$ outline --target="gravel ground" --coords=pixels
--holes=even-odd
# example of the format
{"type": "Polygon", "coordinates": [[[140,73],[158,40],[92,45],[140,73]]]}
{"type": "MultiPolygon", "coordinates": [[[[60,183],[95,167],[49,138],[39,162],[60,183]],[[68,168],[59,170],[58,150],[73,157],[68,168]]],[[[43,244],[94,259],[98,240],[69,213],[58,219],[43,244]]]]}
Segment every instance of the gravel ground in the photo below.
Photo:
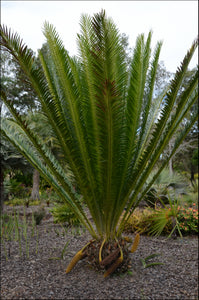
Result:
{"type": "MultiPolygon", "coordinates": [[[[1,250],[1,299],[114,299],[186,299],[198,299],[198,239],[196,236],[173,239],[167,239],[164,237],[153,237],[141,236],[139,247],[135,253],[131,254],[132,262],[131,272],[120,275],[113,275],[107,278],[103,278],[103,273],[93,270],[84,260],[80,261],[70,273],[66,275],[65,270],[69,262],[76,252],[88,242],[91,238],[88,233],[83,231],[77,232],[69,230],[66,233],[61,226],[53,224],[52,219],[48,214],[46,219],[42,221],[41,225],[37,225],[38,235],[31,237],[29,232],[29,259],[26,255],[26,251],[25,240],[22,241],[22,256],[19,252],[19,243],[14,241],[10,243],[10,256],[6,262],[3,246],[1,250]],[[161,262],[165,264],[159,265],[146,268],[143,267],[141,259],[155,253],[161,254],[148,262],[161,262]],[[61,257],[62,251],[68,241],[63,257],[61,257]]],[[[134,238],[133,233],[130,237],[134,238]]],[[[7,252],[9,247],[7,243],[7,252]]]]}

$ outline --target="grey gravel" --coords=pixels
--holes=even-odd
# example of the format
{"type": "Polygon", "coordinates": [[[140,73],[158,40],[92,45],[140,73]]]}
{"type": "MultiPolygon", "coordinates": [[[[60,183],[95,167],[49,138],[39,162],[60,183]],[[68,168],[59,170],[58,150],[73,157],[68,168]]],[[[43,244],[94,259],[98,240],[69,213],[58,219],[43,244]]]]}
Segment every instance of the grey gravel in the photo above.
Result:
{"type": "MultiPolygon", "coordinates": [[[[69,229],[65,235],[62,227],[53,223],[49,215],[44,219],[41,224],[37,226],[39,234],[38,253],[36,253],[36,236],[30,237],[29,260],[26,256],[25,245],[25,241],[22,242],[22,256],[20,256],[18,242],[10,242],[10,256],[7,262],[2,247],[1,250],[1,299],[93,299],[186,299],[198,300],[198,238],[195,236],[173,239],[166,239],[166,237],[153,237],[141,236],[139,247],[135,253],[131,254],[132,260],[131,272],[120,275],[113,275],[107,278],[103,278],[103,273],[93,270],[84,260],[80,261],[70,273],[66,275],[65,270],[73,255],[91,239],[88,233],[82,230],[79,234],[69,229]],[[161,254],[148,262],[160,262],[165,264],[146,268],[143,267],[141,260],[154,253],[161,254]],[[55,259],[61,257],[61,253],[66,242],[70,242],[69,243],[62,259],[55,259]]],[[[132,233],[127,235],[134,238],[132,233]]]]}

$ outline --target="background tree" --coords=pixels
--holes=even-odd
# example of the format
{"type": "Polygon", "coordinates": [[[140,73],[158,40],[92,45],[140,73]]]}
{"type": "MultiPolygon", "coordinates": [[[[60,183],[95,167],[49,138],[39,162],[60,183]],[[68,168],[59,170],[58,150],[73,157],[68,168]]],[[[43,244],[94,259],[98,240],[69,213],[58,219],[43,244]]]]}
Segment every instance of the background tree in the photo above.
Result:
{"type": "Polygon", "coordinates": [[[194,174],[199,172],[198,171],[198,129],[196,132],[195,127],[194,125],[193,127],[179,148],[179,149],[173,159],[173,164],[175,169],[185,173],[189,174],[189,179],[192,185],[195,185],[196,180],[194,174]]]}
{"type": "Polygon", "coordinates": [[[1,211],[3,211],[3,204],[6,196],[4,190],[4,180],[6,175],[10,177],[11,177],[11,174],[15,174],[20,170],[25,174],[29,174],[29,177],[32,172],[32,168],[30,165],[24,158],[9,141],[2,136],[1,135],[0,146],[0,159],[1,163],[0,166],[0,185],[1,205],[1,211]]]}
{"type": "Polygon", "coordinates": [[[121,36],[121,42],[124,52],[126,58],[127,68],[130,64],[133,53],[133,49],[129,46],[129,37],[124,33],[122,33],[121,36]]]}
{"type": "Polygon", "coordinates": [[[21,68],[16,62],[15,59],[11,56],[9,52],[2,48],[1,49],[1,86],[6,92],[10,99],[14,104],[15,106],[20,112],[25,114],[28,111],[33,111],[38,109],[39,103],[36,94],[32,88],[28,83],[27,77],[21,68]]]}
{"type": "MultiPolygon", "coordinates": [[[[190,179],[193,184],[194,178],[194,173],[197,173],[197,166],[192,164],[192,157],[194,153],[198,153],[196,151],[198,147],[198,122],[196,121],[185,139],[182,143],[179,148],[169,162],[169,167],[171,175],[173,171],[173,167],[176,170],[183,172],[188,172],[190,175],[189,179],[190,179]]],[[[179,135],[183,130],[190,119],[194,113],[198,111],[198,104],[196,101],[187,114],[186,117],[180,125],[175,135],[170,141],[168,146],[165,150],[165,155],[168,155],[171,151],[173,144],[174,144],[175,136],[179,135]]],[[[183,81],[180,89],[179,90],[179,94],[186,90],[190,82],[193,75],[196,71],[196,67],[191,70],[187,70],[183,81]]],[[[198,93],[198,86],[196,86],[195,89],[195,93],[198,93]]],[[[178,103],[176,103],[177,107],[178,103]]]]}
{"type": "MultiPolygon", "coordinates": [[[[1,88],[5,91],[9,98],[13,103],[17,110],[21,113],[25,115],[29,112],[39,111],[39,103],[37,99],[37,96],[33,89],[29,83],[27,77],[20,66],[17,63],[15,59],[11,56],[9,52],[2,48],[1,49],[1,88]]],[[[39,174],[36,168],[33,172],[33,184],[31,196],[33,200],[39,199],[39,174]]],[[[7,111],[5,106],[3,109],[3,103],[1,99],[1,115],[5,115],[10,118],[11,116],[8,110],[7,111]]],[[[35,63],[39,64],[39,60],[37,58],[35,63]]],[[[3,173],[1,173],[1,180],[3,180],[3,173]]],[[[45,45],[43,45],[43,51],[45,51],[45,45]]],[[[23,163],[20,168],[23,170],[23,163]]],[[[18,164],[19,169],[21,164],[18,164]]],[[[33,51],[31,55],[34,55],[33,51]]],[[[13,157],[16,157],[15,153],[13,157]]],[[[19,154],[18,157],[22,157],[19,154]]],[[[33,169],[29,167],[29,169],[33,169]]],[[[21,162],[21,160],[18,161],[21,162]]],[[[0,183],[3,184],[3,182],[0,183]]]]}
{"type": "Polygon", "coordinates": [[[174,75],[174,74],[168,71],[165,66],[164,61],[160,61],[158,64],[157,72],[156,75],[155,84],[154,93],[154,97],[157,97],[161,92],[162,91],[166,88],[167,88],[170,82],[174,75]]]}
{"type": "MultiPolygon", "coordinates": [[[[29,112],[26,116],[26,120],[30,125],[30,129],[34,131],[43,141],[49,149],[51,149],[52,153],[57,157],[61,154],[61,150],[59,146],[57,145],[56,138],[52,130],[47,118],[41,113],[39,111],[35,111],[33,112],[29,112]]],[[[40,175],[37,169],[34,169],[33,174],[33,185],[31,195],[31,199],[33,200],[40,199],[39,189],[40,175]]]]}

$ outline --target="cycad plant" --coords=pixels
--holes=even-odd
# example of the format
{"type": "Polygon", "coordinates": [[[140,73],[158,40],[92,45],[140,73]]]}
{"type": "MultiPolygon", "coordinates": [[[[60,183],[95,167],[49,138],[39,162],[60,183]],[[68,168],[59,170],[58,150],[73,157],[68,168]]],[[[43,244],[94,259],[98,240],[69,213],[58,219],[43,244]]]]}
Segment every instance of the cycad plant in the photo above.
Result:
{"type": "Polygon", "coordinates": [[[35,134],[28,124],[2,90],[1,97],[13,116],[13,120],[3,119],[1,126],[2,133],[8,138],[54,188],[62,199],[66,202],[89,231],[93,239],[81,249],[73,259],[67,270],[68,273],[76,262],[89,254],[94,247],[99,253],[96,259],[106,270],[105,277],[111,273],[128,259],[122,232],[128,218],[144,196],[183,140],[197,118],[197,112],[193,112],[191,119],[186,124],[180,135],[176,139],[175,144],[171,153],[157,170],[150,182],[146,184],[146,180],[158,159],[181,122],[186,118],[186,114],[197,99],[197,86],[198,70],[192,77],[186,89],[178,94],[190,61],[197,46],[195,40],[177,71],[167,90],[162,92],[158,98],[153,97],[154,84],[162,42],[158,42],[153,53],[151,55],[151,40],[152,34],[150,31],[145,41],[143,33],[137,37],[130,66],[126,65],[125,53],[121,40],[121,35],[111,19],[107,18],[103,10],[92,17],[85,15],[81,17],[81,31],[78,37],[79,57],[70,57],[56,31],[54,27],[46,22],[43,30],[46,38],[48,51],[39,53],[40,65],[38,66],[32,53],[23,43],[17,34],[12,34],[5,26],[1,26],[1,45],[11,53],[27,76],[32,87],[35,91],[41,104],[43,113],[50,124],[62,153],[57,159],[39,136],[35,134]],[[71,171],[83,197],[83,201],[78,198],[68,177],[71,171]],[[93,222],[90,221],[84,209],[84,202],[89,209],[93,222]]]}

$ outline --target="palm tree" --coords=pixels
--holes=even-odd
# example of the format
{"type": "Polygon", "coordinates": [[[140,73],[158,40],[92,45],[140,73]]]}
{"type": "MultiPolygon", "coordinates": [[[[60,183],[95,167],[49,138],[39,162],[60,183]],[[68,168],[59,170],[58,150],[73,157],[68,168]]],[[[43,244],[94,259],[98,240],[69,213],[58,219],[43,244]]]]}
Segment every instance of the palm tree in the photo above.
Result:
{"type": "MultiPolygon", "coordinates": [[[[43,30],[47,41],[48,49],[45,54],[40,51],[39,55],[41,66],[36,65],[31,51],[24,45],[17,34],[13,34],[5,27],[1,26],[1,45],[11,53],[26,74],[41,103],[43,114],[47,117],[59,145],[62,150],[62,155],[57,159],[43,141],[34,132],[2,91],[1,97],[13,115],[13,121],[3,119],[1,131],[21,152],[54,188],[60,196],[70,207],[89,231],[93,239],[78,252],[65,271],[69,272],[78,260],[90,254],[94,248],[100,253],[96,259],[106,268],[105,277],[128,260],[125,242],[122,233],[125,223],[170,159],[197,119],[197,112],[195,112],[178,137],[169,156],[164,159],[151,180],[147,182],[148,177],[161,154],[178,127],[197,98],[197,86],[198,70],[194,73],[186,89],[178,94],[190,61],[197,46],[197,41],[194,41],[177,71],[167,90],[156,98],[153,97],[154,84],[162,42],[158,42],[151,56],[151,43],[152,31],[148,35],[146,41],[143,34],[138,36],[130,66],[127,69],[125,53],[121,41],[121,35],[111,19],[107,18],[104,11],[91,17],[84,14],[81,18],[81,32],[78,36],[79,58],[70,57],[56,31],[54,27],[46,22],[43,30]],[[85,211],[83,203],[76,194],[67,175],[68,171],[72,172],[94,222],[90,221],[85,211]],[[105,258],[106,253],[105,248],[110,250],[109,256],[105,258]]],[[[137,235],[132,251],[136,249],[139,239],[137,235]]]]}

